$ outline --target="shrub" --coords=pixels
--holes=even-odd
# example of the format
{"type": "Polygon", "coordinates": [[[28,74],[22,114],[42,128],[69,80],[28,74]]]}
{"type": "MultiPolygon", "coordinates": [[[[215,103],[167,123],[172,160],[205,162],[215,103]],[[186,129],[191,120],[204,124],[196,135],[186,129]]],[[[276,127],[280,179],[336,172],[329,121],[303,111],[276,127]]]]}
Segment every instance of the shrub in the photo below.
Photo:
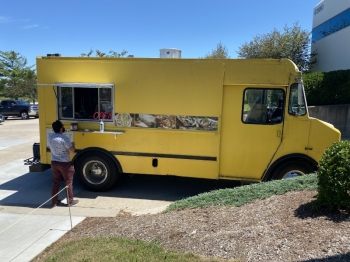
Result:
{"type": "Polygon", "coordinates": [[[326,73],[318,72],[308,73],[303,75],[303,78],[308,105],[324,105],[341,104],[345,104],[350,103],[350,70],[335,70],[337,71],[325,72],[326,73]]]}
{"type": "Polygon", "coordinates": [[[275,195],[281,195],[291,191],[316,190],[317,188],[317,178],[316,174],[311,174],[302,176],[289,179],[275,180],[259,183],[255,183],[248,185],[231,188],[221,189],[199,194],[199,195],[180,200],[173,203],[164,211],[167,212],[178,209],[193,208],[208,206],[240,206],[258,199],[265,199],[275,195]]]}
{"type": "Polygon", "coordinates": [[[317,202],[319,206],[331,210],[329,211],[343,210],[350,211],[350,141],[341,141],[332,144],[324,153],[318,167],[317,175],[318,177],[318,189],[317,202]]]}

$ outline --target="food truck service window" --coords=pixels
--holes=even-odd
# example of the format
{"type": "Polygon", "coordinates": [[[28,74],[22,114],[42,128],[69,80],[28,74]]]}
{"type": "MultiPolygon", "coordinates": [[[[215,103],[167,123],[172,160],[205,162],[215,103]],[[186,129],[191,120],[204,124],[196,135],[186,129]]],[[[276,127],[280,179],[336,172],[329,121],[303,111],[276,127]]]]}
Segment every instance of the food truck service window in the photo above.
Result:
{"type": "Polygon", "coordinates": [[[83,120],[96,121],[103,119],[106,121],[113,121],[113,114],[114,110],[113,105],[113,85],[109,84],[85,84],[81,83],[77,84],[64,83],[64,84],[57,84],[59,119],[68,119],[83,120]]]}

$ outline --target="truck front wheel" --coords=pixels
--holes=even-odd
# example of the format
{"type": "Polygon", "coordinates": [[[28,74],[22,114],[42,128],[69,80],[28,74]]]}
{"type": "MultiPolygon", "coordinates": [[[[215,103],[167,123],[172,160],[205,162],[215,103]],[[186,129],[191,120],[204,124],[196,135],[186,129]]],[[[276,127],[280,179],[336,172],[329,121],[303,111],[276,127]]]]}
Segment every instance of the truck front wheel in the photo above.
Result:
{"type": "Polygon", "coordinates": [[[82,156],[82,159],[79,160],[76,168],[76,172],[81,183],[88,189],[92,191],[106,191],[112,187],[116,182],[119,175],[118,171],[115,164],[113,162],[108,156],[101,153],[95,153],[91,156],[88,152],[89,156],[82,156]]]}
{"type": "Polygon", "coordinates": [[[29,119],[29,116],[27,112],[26,111],[22,111],[20,115],[21,118],[24,119],[29,119]]]}
{"type": "Polygon", "coordinates": [[[289,178],[306,175],[307,174],[312,173],[315,171],[311,166],[304,162],[300,161],[292,161],[294,162],[290,162],[282,164],[278,167],[276,169],[273,173],[272,178],[274,180],[289,178]]]}

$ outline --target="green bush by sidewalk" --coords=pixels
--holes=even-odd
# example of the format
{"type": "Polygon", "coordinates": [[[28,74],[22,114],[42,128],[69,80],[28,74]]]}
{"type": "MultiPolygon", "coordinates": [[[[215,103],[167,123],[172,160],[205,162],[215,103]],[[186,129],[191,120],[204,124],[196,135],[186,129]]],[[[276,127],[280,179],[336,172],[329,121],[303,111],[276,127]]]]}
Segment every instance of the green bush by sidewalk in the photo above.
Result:
{"type": "Polygon", "coordinates": [[[350,141],[341,141],[332,144],[324,153],[320,162],[317,173],[318,179],[318,189],[317,202],[320,207],[325,208],[331,211],[344,210],[350,211],[350,141]]]}

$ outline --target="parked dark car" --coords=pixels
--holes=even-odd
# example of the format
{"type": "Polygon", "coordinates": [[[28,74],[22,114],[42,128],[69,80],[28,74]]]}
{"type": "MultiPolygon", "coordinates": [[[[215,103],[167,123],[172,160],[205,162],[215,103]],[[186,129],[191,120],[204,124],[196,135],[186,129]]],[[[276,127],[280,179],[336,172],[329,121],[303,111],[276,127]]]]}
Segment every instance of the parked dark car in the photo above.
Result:
{"type": "Polygon", "coordinates": [[[27,119],[31,116],[36,118],[39,117],[38,107],[35,108],[34,106],[23,100],[2,100],[0,104],[0,114],[2,114],[7,120],[7,117],[11,116],[20,117],[23,119],[27,119]]]}
{"type": "Polygon", "coordinates": [[[0,123],[4,122],[5,121],[5,117],[1,114],[0,115],[0,123]]]}

